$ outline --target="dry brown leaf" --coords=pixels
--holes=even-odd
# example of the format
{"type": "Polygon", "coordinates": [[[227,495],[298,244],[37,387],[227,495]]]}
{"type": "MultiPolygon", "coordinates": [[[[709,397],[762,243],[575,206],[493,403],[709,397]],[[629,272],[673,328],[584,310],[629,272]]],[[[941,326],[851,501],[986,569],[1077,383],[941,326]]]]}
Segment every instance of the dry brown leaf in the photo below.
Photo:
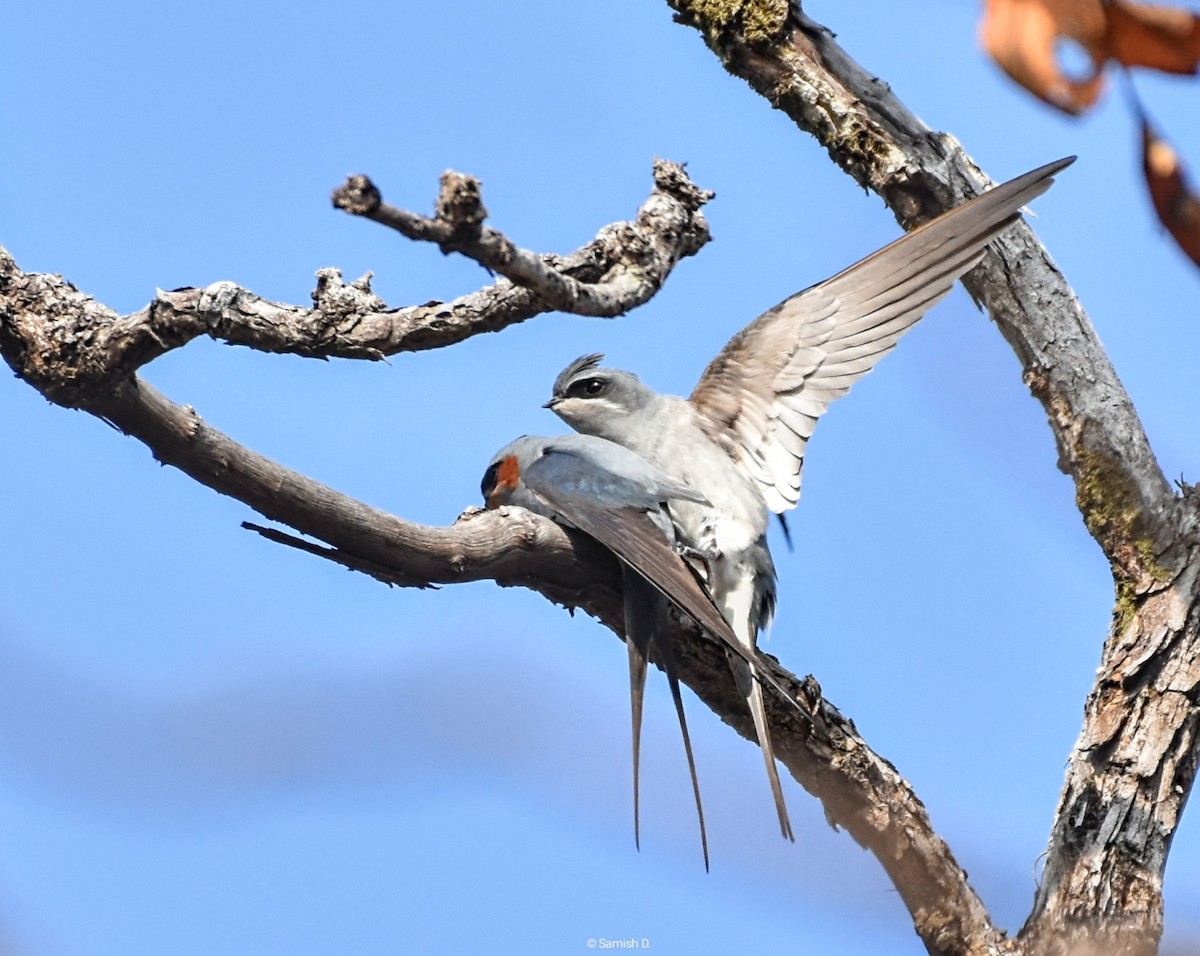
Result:
{"type": "Polygon", "coordinates": [[[1196,264],[1200,266],[1200,198],[1189,186],[1175,150],[1155,133],[1149,123],[1142,120],[1143,164],[1147,183],[1153,204],[1162,223],[1181,248],[1196,264]]]}
{"type": "Polygon", "coordinates": [[[1121,2],[1107,3],[1108,27],[1102,52],[1105,58],[1114,60],[1126,66],[1142,66],[1177,74],[1195,74],[1200,63],[1200,17],[1184,10],[1158,6],[1144,6],[1121,2]]]}
{"type": "Polygon", "coordinates": [[[1011,78],[1047,103],[1071,114],[1079,114],[1094,104],[1102,88],[1101,68],[1110,59],[1128,66],[1150,67],[1173,73],[1195,73],[1200,62],[1200,16],[1172,7],[1143,5],[1117,0],[987,0],[980,35],[985,50],[1011,78]],[[1057,60],[1055,46],[1061,38],[1075,40],[1092,59],[1092,75],[1075,79],[1064,75],[1057,60]]]}
{"type": "Polygon", "coordinates": [[[996,63],[1015,81],[1047,103],[1071,114],[1078,114],[1092,105],[1099,95],[1103,83],[1097,67],[1091,76],[1077,81],[1062,74],[1055,54],[1055,45],[1060,35],[1073,37],[1090,50],[1090,46],[1081,37],[1091,40],[1103,35],[1106,22],[1100,0],[987,0],[980,36],[984,48],[996,63]]]}

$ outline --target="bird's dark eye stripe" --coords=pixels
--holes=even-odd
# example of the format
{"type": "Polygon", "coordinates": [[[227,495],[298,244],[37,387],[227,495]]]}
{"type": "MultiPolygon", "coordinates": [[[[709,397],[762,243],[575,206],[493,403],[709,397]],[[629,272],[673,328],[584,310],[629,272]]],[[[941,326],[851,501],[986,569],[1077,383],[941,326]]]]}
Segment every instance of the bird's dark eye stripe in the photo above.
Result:
{"type": "Polygon", "coordinates": [[[605,379],[597,378],[589,378],[572,383],[568,389],[568,394],[574,397],[594,397],[600,395],[606,390],[607,382],[605,379]]]}

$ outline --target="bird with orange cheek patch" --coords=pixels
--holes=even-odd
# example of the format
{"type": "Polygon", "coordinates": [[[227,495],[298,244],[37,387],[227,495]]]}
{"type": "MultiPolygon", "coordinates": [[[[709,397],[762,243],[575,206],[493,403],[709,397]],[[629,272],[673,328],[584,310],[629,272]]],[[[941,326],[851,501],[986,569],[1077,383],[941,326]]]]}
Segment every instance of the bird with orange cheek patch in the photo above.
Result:
{"type": "MultiPolygon", "coordinates": [[[[684,611],[733,653],[753,662],[695,574],[676,549],[671,510],[679,501],[707,502],[702,494],[671,478],[625,447],[592,436],[570,435],[553,438],[523,436],[495,454],[482,480],[481,491],[489,509],[517,505],[588,534],[615,554],[622,563],[626,638],[629,662],[633,756],[633,797],[635,841],[640,848],[639,789],[640,737],[649,648],[654,646],[667,676],[681,730],[693,788],[706,870],[709,865],[706,829],[695,764],[682,701],[675,655],[669,636],[668,601],[684,611]]],[[[779,694],[797,706],[788,692],[766,675],[779,694]]]]}

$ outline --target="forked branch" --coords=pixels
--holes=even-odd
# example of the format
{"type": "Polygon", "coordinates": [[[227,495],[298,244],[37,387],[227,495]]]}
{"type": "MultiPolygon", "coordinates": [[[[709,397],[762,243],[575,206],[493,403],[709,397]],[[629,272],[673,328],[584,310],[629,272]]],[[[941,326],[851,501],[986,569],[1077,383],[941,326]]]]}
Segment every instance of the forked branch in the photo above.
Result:
{"type": "MultiPolygon", "coordinates": [[[[388,311],[363,282],[343,284],[334,271],[322,272],[313,310],[267,302],[228,283],[160,294],[146,310],[120,317],[55,276],[26,275],[0,250],[0,352],[19,375],[56,402],[85,409],[145,443],[162,462],[323,544],[281,532],[267,532],[274,539],[398,585],[414,586],[491,578],[503,584],[521,584],[569,607],[581,607],[622,634],[620,579],[613,557],[585,539],[518,509],[468,514],[449,529],[418,526],[364,505],[247,449],[207,425],[194,410],[170,402],[132,372],[162,352],[204,333],[270,351],[372,358],[405,348],[432,347],[508,322],[514,310],[524,316],[545,309],[538,294],[505,281],[480,293],[455,331],[446,332],[449,316],[439,312],[436,323],[388,311]],[[512,307],[498,318],[485,301],[505,300],[512,307]]],[[[912,860],[922,861],[914,877],[934,884],[926,893],[967,888],[961,869],[935,834],[918,797],[891,765],[872,751],[811,680],[802,682],[768,659],[776,681],[791,690],[808,712],[807,718],[773,696],[767,701],[777,753],[799,782],[823,800],[829,818],[879,855],[910,868],[912,860]]],[[[632,260],[644,263],[647,250],[660,271],[695,249],[705,233],[698,206],[707,195],[682,185],[682,169],[659,164],[655,191],[635,223],[607,229],[559,270],[573,281],[584,275],[607,276],[632,260]]],[[[680,675],[714,711],[748,739],[754,739],[753,725],[720,646],[689,622],[678,621],[680,675]]],[[[368,198],[363,207],[388,220],[404,218],[412,229],[442,243],[447,234],[435,225],[412,225],[414,217],[381,212],[382,206],[368,198]]],[[[472,248],[482,262],[495,251],[485,242],[472,248]]],[[[471,245],[475,240],[457,234],[453,242],[471,245]]]]}
{"type": "MultiPolygon", "coordinates": [[[[564,258],[519,250],[508,238],[481,226],[477,239],[465,236],[441,243],[473,256],[498,271],[517,275],[521,284],[505,279],[449,302],[389,309],[370,289],[370,276],[345,284],[338,269],[320,269],[312,308],[269,301],[230,282],[158,293],[148,306],[124,317],[94,301],[57,276],[24,274],[7,251],[0,250],[0,352],[19,375],[58,404],[75,407],[129,379],[143,364],[202,335],[260,350],[324,358],[378,359],[398,353],[442,347],[555,310],[592,315],[618,315],[646,301],[658,290],[679,260],[697,252],[710,237],[701,207],[712,195],[694,185],[680,165],[659,159],[654,165],[655,186],[633,220],[602,228],[594,240],[564,258]]],[[[430,239],[441,241],[444,217],[432,222],[430,239]]],[[[406,212],[412,222],[422,218],[406,212]]]]}
{"type": "Polygon", "coordinates": [[[544,307],[575,314],[604,317],[616,317],[649,300],[679,259],[695,253],[710,238],[699,208],[714,195],[695,186],[679,165],[659,160],[654,167],[656,190],[640,209],[637,223],[616,224],[601,232],[598,240],[611,231],[620,238],[621,255],[612,258],[601,278],[573,276],[553,259],[518,247],[504,235],[483,225],[486,215],[478,179],[451,171],[444,173],[433,219],[387,205],[376,186],[366,176],[352,176],[332,194],[334,206],[385,225],[413,240],[436,242],[444,253],[456,252],[468,257],[534,294],[544,307]]]}

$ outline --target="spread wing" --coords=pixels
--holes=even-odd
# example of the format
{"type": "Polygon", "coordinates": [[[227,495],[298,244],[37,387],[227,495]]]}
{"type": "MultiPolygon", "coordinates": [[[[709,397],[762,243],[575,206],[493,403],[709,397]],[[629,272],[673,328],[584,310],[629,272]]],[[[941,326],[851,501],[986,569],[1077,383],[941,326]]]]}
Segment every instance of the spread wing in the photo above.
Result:
{"type": "Polygon", "coordinates": [[[778,513],[795,506],[799,497],[801,468],[808,440],[823,412],[896,345],[898,339],[950,290],[956,279],[979,261],[988,242],[1019,218],[1019,209],[1049,188],[1055,174],[1075,160],[1071,157],[1048,164],[1001,185],[932,220],[833,277],[792,297],[765,313],[737,334],[708,366],[690,398],[715,440],[720,441],[758,486],[769,508],[778,513]]]}

